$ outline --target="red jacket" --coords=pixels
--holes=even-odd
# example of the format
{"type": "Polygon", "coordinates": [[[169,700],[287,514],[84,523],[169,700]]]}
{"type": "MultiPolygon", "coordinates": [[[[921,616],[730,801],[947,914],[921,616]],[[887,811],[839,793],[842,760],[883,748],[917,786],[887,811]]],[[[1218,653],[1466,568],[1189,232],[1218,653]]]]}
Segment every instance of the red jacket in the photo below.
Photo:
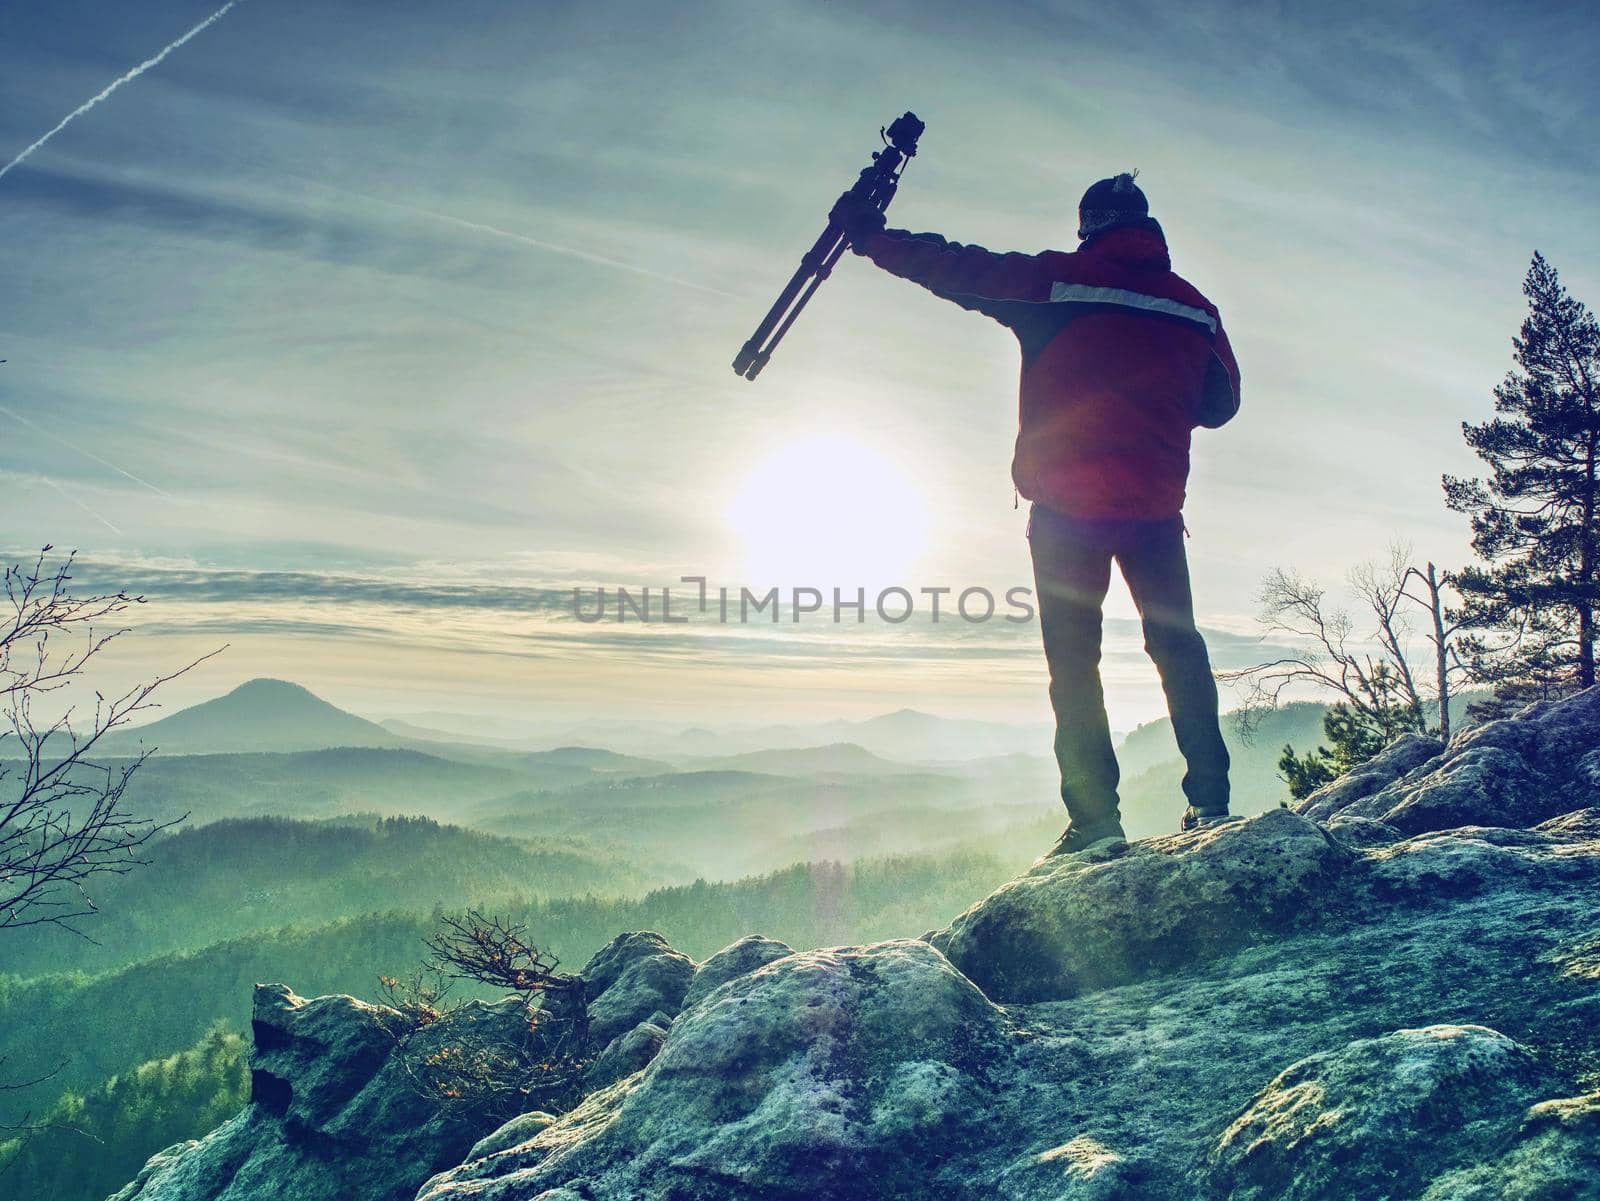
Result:
{"type": "Polygon", "coordinates": [[[1095,236],[1076,252],[999,253],[946,241],[937,235],[888,230],[869,238],[859,249],[877,265],[1004,324],[1014,332],[1021,344],[1020,425],[1012,471],[1020,495],[1063,513],[1087,518],[1162,519],[1181,512],[1188,472],[1191,429],[1198,425],[1216,428],[1231,418],[1239,407],[1239,372],[1215,306],[1173,271],[1159,225],[1149,220],[1139,226],[1117,228],[1095,236]]]}

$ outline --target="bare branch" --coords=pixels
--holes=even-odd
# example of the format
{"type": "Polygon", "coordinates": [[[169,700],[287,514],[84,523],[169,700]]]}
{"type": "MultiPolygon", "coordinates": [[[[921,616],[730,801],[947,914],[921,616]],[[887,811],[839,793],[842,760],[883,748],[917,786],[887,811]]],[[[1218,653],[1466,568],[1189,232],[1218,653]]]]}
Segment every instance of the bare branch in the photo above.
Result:
{"type": "Polygon", "coordinates": [[[100,625],[145,600],[125,592],[83,595],[72,592],[73,553],[52,562],[47,545],[31,563],[8,565],[0,586],[0,754],[0,909],[0,929],[51,924],[82,935],[76,923],[97,912],[88,886],[96,876],[124,874],[145,863],[140,853],[150,840],[178,821],[160,822],[137,817],[124,804],[127,787],[149,754],[147,749],[117,760],[98,756],[103,738],[155,704],[152,694],[222,649],[110,698],[96,690],[91,710],[81,716],[62,690],[80,682],[94,659],[127,629],[100,625]]]}
{"type": "Polygon", "coordinates": [[[504,923],[500,918],[486,918],[476,911],[469,911],[465,918],[442,917],[443,930],[424,941],[430,952],[429,968],[450,977],[494,985],[530,997],[549,989],[571,986],[574,977],[556,972],[560,962],[523,940],[524,925],[504,923]]]}

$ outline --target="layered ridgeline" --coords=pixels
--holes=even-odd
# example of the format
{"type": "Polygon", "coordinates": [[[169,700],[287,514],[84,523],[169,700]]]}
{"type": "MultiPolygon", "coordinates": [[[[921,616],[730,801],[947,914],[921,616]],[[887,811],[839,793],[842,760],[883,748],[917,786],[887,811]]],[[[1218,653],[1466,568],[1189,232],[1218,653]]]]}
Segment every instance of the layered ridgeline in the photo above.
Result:
{"type": "Polygon", "coordinates": [[[251,1104],[202,1140],[182,1142],[153,1157],[117,1200],[500,1201],[972,1198],[1467,1201],[1600,1196],[1600,688],[1469,731],[1446,748],[1414,736],[1301,805],[1197,833],[1139,841],[1126,851],[1042,862],[924,937],[797,952],[770,938],[747,937],[698,962],[655,933],[621,934],[582,969],[588,1031],[586,1096],[564,1115],[530,1112],[483,1122],[431,1101],[411,1085],[415,1071],[464,1035],[509,1047],[527,1031],[513,1003],[470,1006],[403,1039],[404,1014],[337,995],[306,1001],[279,983],[254,990],[251,1104]]]}
{"type": "MultiPolygon", "coordinates": [[[[573,730],[669,748],[660,758],[574,745],[535,751],[490,744],[401,723],[397,727],[434,736],[412,737],[339,709],[294,683],[262,679],[133,731],[118,732],[100,749],[114,753],[155,746],[159,750],[135,776],[126,800],[138,813],[162,821],[271,816],[323,819],[354,814],[421,815],[511,837],[594,837],[678,878],[730,878],[806,861],[956,850],[975,839],[1010,835],[1017,846],[1050,839],[1061,823],[1048,731],[936,717],[907,710],[863,721],[683,732],[671,739],[618,724],[573,730]]],[[[1182,809],[1182,763],[1165,719],[1135,730],[1122,744],[1125,826],[1136,837],[1168,832],[1182,809]]],[[[1235,809],[1252,814],[1276,806],[1286,795],[1275,764],[1286,741],[1306,750],[1321,738],[1322,705],[1294,705],[1269,716],[1254,738],[1246,738],[1235,714],[1224,723],[1234,761],[1235,809]]]]}

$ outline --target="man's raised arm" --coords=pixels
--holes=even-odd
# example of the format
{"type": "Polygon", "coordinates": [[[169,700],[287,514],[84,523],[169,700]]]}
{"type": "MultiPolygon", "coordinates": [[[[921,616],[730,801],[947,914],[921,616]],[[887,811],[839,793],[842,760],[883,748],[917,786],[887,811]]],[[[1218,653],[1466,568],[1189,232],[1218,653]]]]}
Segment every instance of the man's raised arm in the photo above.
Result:
{"type": "Polygon", "coordinates": [[[853,204],[849,196],[842,198],[833,215],[843,223],[853,251],[891,273],[916,282],[944,298],[982,309],[974,300],[1035,299],[1043,278],[1039,256],[1016,253],[997,253],[979,246],[954,243],[935,233],[915,233],[900,229],[885,229],[883,213],[872,205],[853,204]]]}
{"type": "Polygon", "coordinates": [[[941,297],[960,301],[975,297],[990,299],[1028,299],[1038,286],[1038,257],[1017,252],[997,253],[980,246],[951,242],[935,233],[914,233],[898,229],[886,229],[852,242],[852,249],[887,271],[920,284],[941,297]]]}

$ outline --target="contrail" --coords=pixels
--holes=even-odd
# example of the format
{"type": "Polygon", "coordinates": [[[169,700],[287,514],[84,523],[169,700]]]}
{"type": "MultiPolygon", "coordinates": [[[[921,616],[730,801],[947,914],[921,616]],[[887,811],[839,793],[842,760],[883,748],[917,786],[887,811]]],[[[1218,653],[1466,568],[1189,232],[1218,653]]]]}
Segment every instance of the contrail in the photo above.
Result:
{"type": "Polygon", "coordinates": [[[505,239],[548,252],[570,257],[731,300],[744,301],[748,298],[693,281],[565,245],[551,242],[440,212],[401,203],[365,193],[350,191],[301,176],[294,177],[318,189],[454,225],[481,233],[505,239]]]}
{"type": "Polygon", "coordinates": [[[431,210],[394,205],[431,218],[483,233],[515,241],[538,249],[621,270],[645,277],[733,300],[743,300],[744,298],[716,288],[582,250],[546,241],[431,210]]]}
{"type": "Polygon", "coordinates": [[[0,168],[0,179],[44,145],[71,122],[104,100],[121,87],[162,62],[170,54],[226,15],[241,0],[230,0],[223,7],[161,50],[108,85],[104,89],[64,117],[60,122],[0,168]]]}
{"type": "Polygon", "coordinates": [[[0,405],[0,412],[31,428],[43,436],[86,458],[91,460],[119,474],[165,499],[170,500],[174,499],[171,495],[160,488],[105,459],[56,435],[25,416],[4,405],[0,405]]]}
{"type": "Polygon", "coordinates": [[[122,536],[123,531],[83,501],[65,489],[55,480],[48,476],[41,475],[36,477],[52,488],[60,495],[100,522],[118,536],[122,536]]]}

